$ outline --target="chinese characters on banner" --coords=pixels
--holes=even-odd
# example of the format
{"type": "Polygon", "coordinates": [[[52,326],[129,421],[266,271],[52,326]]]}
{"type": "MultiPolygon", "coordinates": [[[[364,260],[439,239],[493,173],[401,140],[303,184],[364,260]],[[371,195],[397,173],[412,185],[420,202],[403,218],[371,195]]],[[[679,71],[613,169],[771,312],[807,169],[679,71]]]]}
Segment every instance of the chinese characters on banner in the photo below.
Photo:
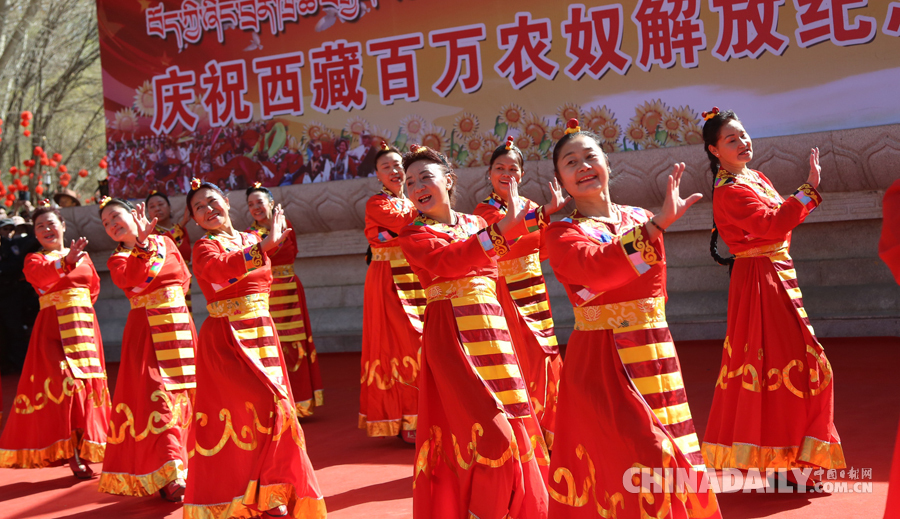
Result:
{"type": "Polygon", "coordinates": [[[512,134],[530,161],[547,158],[570,115],[599,134],[610,152],[701,143],[700,111],[709,107],[649,95],[631,100],[634,114],[627,123],[598,94],[608,84],[616,101],[632,91],[664,91],[668,70],[696,70],[698,86],[710,84],[703,68],[732,67],[738,77],[743,62],[775,57],[783,60],[789,47],[801,61],[803,52],[818,55],[816,46],[846,49],[877,44],[900,45],[900,2],[881,3],[864,0],[639,0],[597,5],[518,2],[515,11],[490,11],[472,24],[479,2],[459,0],[457,8],[468,16],[444,16],[447,7],[423,1],[413,5],[391,0],[193,0],[122,4],[113,0],[98,0],[108,125],[111,187],[114,194],[137,197],[154,188],[171,193],[185,190],[190,176],[198,176],[235,190],[258,180],[269,186],[346,179],[373,174],[375,149],[384,141],[404,149],[414,141],[440,149],[460,166],[482,166],[494,147],[512,134]],[[129,28],[120,31],[104,30],[104,20],[129,28]]]}

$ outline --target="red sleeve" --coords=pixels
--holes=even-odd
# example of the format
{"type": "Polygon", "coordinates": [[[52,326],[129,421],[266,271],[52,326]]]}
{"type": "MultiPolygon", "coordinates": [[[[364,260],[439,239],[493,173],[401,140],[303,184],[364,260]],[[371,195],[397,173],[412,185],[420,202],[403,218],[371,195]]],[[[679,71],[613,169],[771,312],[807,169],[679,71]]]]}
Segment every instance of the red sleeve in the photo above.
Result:
{"type": "Polygon", "coordinates": [[[290,257],[296,259],[298,252],[298,245],[296,233],[293,227],[288,220],[287,224],[290,229],[290,231],[282,242],[280,248],[283,248],[286,252],[290,254],[290,257]]]}
{"type": "Polygon", "coordinates": [[[451,242],[419,227],[413,226],[405,228],[399,238],[400,246],[409,263],[428,272],[435,277],[452,279],[462,277],[477,267],[490,267],[494,262],[496,257],[508,253],[508,244],[496,228],[496,224],[483,229],[476,234],[461,242],[451,242]]]}
{"type": "Polygon", "coordinates": [[[737,227],[757,238],[769,240],[776,240],[781,238],[805,220],[808,215],[820,202],[821,198],[816,190],[806,184],[777,208],[771,208],[762,202],[757,194],[749,187],[737,183],[716,189],[713,201],[723,209],[716,212],[716,217],[725,220],[721,223],[728,223],[737,227]]]}
{"type": "Polygon", "coordinates": [[[91,290],[91,299],[92,305],[95,304],[98,299],[100,291],[100,279],[98,274],[89,256],[85,255],[85,259],[87,263],[90,268],[92,274],[90,292],[91,290]]]}
{"type": "Polygon", "coordinates": [[[476,207],[473,213],[474,215],[482,217],[489,225],[494,224],[502,220],[503,216],[497,208],[489,204],[479,203],[476,207]]]}
{"type": "Polygon", "coordinates": [[[382,196],[375,196],[368,200],[366,206],[366,216],[377,226],[388,230],[398,235],[402,229],[414,221],[417,216],[416,211],[398,211],[391,200],[382,196]]]}
{"type": "Polygon", "coordinates": [[[196,242],[193,249],[193,260],[194,270],[198,278],[210,283],[222,283],[241,276],[266,264],[266,254],[259,242],[236,251],[226,252],[214,241],[207,239],[201,239],[196,242]]]}
{"type": "Polygon", "coordinates": [[[879,243],[879,257],[887,264],[894,276],[896,282],[900,285],[900,180],[896,180],[886,193],[883,202],[883,220],[881,237],[879,243]]]}
{"type": "MultiPolygon", "coordinates": [[[[149,239],[148,244],[148,249],[140,249],[136,248],[129,251],[116,252],[109,259],[107,263],[111,278],[115,285],[122,289],[132,288],[144,282],[147,278],[150,271],[151,260],[156,250],[155,240],[149,239]]],[[[167,243],[171,243],[173,249],[166,252],[170,254],[177,251],[170,239],[166,237],[167,243]]]]}
{"type": "Polygon", "coordinates": [[[74,269],[74,266],[67,263],[64,256],[58,260],[51,260],[42,254],[38,253],[32,253],[27,256],[24,262],[23,272],[27,281],[40,293],[46,292],[55,285],[70,272],[74,269]]]}
{"type": "Polygon", "coordinates": [[[564,283],[585,286],[597,292],[605,292],[615,289],[635,280],[661,259],[658,248],[662,246],[661,241],[649,242],[646,238],[647,234],[645,226],[638,227],[621,236],[613,236],[610,242],[604,243],[591,239],[575,226],[567,223],[554,223],[547,230],[547,245],[551,267],[559,280],[564,283]]]}

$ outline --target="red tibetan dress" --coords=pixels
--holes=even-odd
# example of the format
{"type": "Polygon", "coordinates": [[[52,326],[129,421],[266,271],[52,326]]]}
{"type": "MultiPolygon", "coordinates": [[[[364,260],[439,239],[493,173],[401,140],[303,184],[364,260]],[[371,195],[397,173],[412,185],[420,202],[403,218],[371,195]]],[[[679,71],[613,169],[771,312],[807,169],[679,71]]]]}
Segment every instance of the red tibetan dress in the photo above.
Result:
{"type": "MultiPolygon", "coordinates": [[[[886,192],[883,203],[883,224],[879,247],[879,256],[887,264],[894,276],[895,281],[900,285],[900,178],[886,192]]],[[[899,430],[893,456],[886,510],[884,519],[900,519],[900,432],[899,430]]]]}
{"type": "Polygon", "coordinates": [[[195,352],[196,332],[183,295],[190,285],[190,273],[173,241],[166,236],[149,236],[146,249],[118,247],[107,263],[113,282],[124,291],[132,307],[123,333],[121,359],[112,409],[106,455],[99,484],[99,491],[120,495],[143,496],[155,493],[172,481],[185,478],[188,459],[188,432],[192,416],[192,398],[196,387],[195,368],[195,352]]]}
{"type": "Polygon", "coordinates": [[[207,300],[210,314],[201,327],[197,345],[197,387],[192,435],[196,440],[188,474],[184,513],[186,519],[250,518],[265,510],[286,504],[289,518],[317,518],[326,516],[324,501],[307,455],[304,435],[298,421],[282,352],[268,308],[268,293],[272,280],[270,260],[253,234],[239,233],[240,242],[234,243],[220,236],[207,235],[195,243],[193,253],[197,281],[207,300]]]}
{"type": "Polygon", "coordinates": [[[706,475],[683,383],[679,360],[665,319],[666,285],[666,264],[662,237],[649,243],[647,223],[652,215],[639,207],[613,206],[615,216],[611,219],[584,217],[578,212],[550,225],[545,234],[551,266],[574,307],[575,328],[567,344],[566,361],[561,376],[555,444],[550,471],[550,517],[578,518],[617,517],[621,519],[658,518],[721,518],[713,489],[702,485],[706,475]],[[652,469],[674,469],[666,484],[652,485],[652,469]],[[680,487],[674,479],[680,471],[686,484],[680,487]]]}
{"type": "MultiPolygon", "coordinates": [[[[184,261],[187,265],[191,265],[191,247],[190,238],[186,229],[176,223],[173,228],[168,229],[160,225],[155,225],[155,234],[167,236],[174,242],[184,261]]],[[[190,289],[190,284],[185,293],[185,299],[189,313],[192,309],[190,289]]]]}
{"type": "Polygon", "coordinates": [[[458,225],[443,225],[422,215],[402,230],[398,241],[407,259],[425,289],[427,304],[424,316],[423,349],[419,385],[417,452],[414,473],[414,518],[526,519],[547,517],[546,477],[549,458],[538,422],[535,418],[496,292],[497,269],[495,259],[509,250],[496,225],[488,227],[480,217],[457,213],[458,225]]]}
{"type": "Polygon", "coordinates": [[[807,183],[785,201],[762,174],[754,171],[737,177],[720,169],[714,188],[714,218],[721,237],[736,257],[730,279],[727,328],[722,361],[703,444],[703,456],[709,467],[765,470],[806,466],[840,469],[846,466],[840,440],[833,422],[833,371],[806,315],[793,262],[788,253],[792,231],[822,201],[819,193],[807,183]]]}
{"type": "MultiPolygon", "coordinates": [[[[499,273],[498,296],[509,324],[510,333],[529,393],[535,414],[540,422],[548,448],[552,450],[559,380],[562,362],[555,334],[549,299],[541,269],[541,261],[546,258],[544,252],[544,230],[550,222],[542,207],[527,199],[522,198],[528,212],[526,220],[528,233],[515,241],[507,255],[497,261],[499,273]]],[[[489,225],[499,222],[506,213],[506,202],[495,193],[476,207],[475,214],[482,217],[489,225]]]]}
{"type": "Polygon", "coordinates": [[[99,276],[87,254],[74,266],[67,263],[65,259],[68,249],[56,252],[46,251],[30,254],[25,259],[24,274],[40,296],[40,312],[36,319],[13,406],[0,439],[0,468],[37,468],[57,465],[78,453],[79,457],[90,462],[103,462],[110,411],[110,402],[100,328],[93,307],[100,290],[99,276]]]}
{"type": "MultiPolygon", "coordinates": [[[[303,285],[294,270],[294,264],[298,251],[296,235],[292,228],[278,249],[268,254],[272,264],[273,283],[269,295],[269,309],[277,330],[289,376],[289,381],[295,400],[295,405],[298,416],[302,418],[313,414],[314,408],[324,405],[323,386],[310,324],[310,319],[303,285]]],[[[260,241],[269,233],[267,229],[254,223],[247,231],[259,237],[260,241]]],[[[289,229],[291,224],[287,222],[289,229]]]]}
{"type": "Polygon", "coordinates": [[[372,250],[372,262],[368,268],[364,290],[359,429],[365,429],[369,437],[396,436],[402,431],[416,431],[418,402],[417,377],[421,361],[422,329],[422,316],[425,310],[425,297],[420,283],[395,240],[402,228],[413,222],[417,215],[412,202],[405,198],[395,196],[385,188],[367,201],[365,234],[372,250]]]}

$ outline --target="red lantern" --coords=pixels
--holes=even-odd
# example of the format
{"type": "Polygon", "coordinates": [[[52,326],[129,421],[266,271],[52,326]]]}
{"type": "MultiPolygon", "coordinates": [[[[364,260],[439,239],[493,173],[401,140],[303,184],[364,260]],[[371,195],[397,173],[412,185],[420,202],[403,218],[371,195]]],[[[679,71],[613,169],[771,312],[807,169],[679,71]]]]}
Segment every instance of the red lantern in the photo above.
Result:
{"type": "Polygon", "coordinates": [[[62,155],[58,153],[54,153],[52,156],[52,160],[58,162],[62,161],[62,155]]]}
{"type": "Polygon", "coordinates": [[[40,161],[40,165],[45,166],[49,165],[50,164],[50,160],[46,158],[41,158],[40,161]]]}
{"type": "Polygon", "coordinates": [[[64,188],[68,186],[69,185],[69,181],[67,180],[60,180],[59,183],[60,186],[64,188]]]}
{"type": "Polygon", "coordinates": [[[18,190],[17,186],[13,183],[11,183],[8,187],[9,194],[11,195],[16,191],[18,190]]]}
{"type": "Polygon", "coordinates": [[[43,186],[40,184],[38,184],[35,188],[35,193],[40,196],[41,195],[43,194],[44,190],[43,186]]]}
{"type": "Polygon", "coordinates": [[[58,168],[61,173],[66,173],[68,170],[66,165],[60,165],[59,168],[58,168]]]}
{"type": "Polygon", "coordinates": [[[33,116],[32,112],[26,110],[21,113],[21,119],[24,120],[30,120],[34,117],[33,116]]]}
{"type": "Polygon", "coordinates": [[[29,137],[31,136],[31,132],[29,130],[25,130],[23,133],[23,134],[25,137],[29,137]]]}
{"type": "Polygon", "coordinates": [[[30,159],[23,162],[24,165],[30,168],[35,166],[36,163],[34,159],[30,159]]]}
{"type": "Polygon", "coordinates": [[[9,173],[14,176],[18,174],[19,171],[17,167],[13,166],[9,168],[9,173]]]}
{"type": "Polygon", "coordinates": [[[34,149],[33,154],[37,156],[43,156],[46,154],[41,146],[36,146],[34,149]]]}
{"type": "Polygon", "coordinates": [[[107,159],[105,156],[98,164],[101,169],[107,169],[108,165],[107,159]]]}
{"type": "Polygon", "coordinates": [[[48,164],[51,168],[55,168],[59,165],[57,161],[53,160],[48,160],[48,164]]]}
{"type": "Polygon", "coordinates": [[[88,176],[89,175],[89,171],[85,169],[81,169],[78,173],[79,177],[84,178],[88,176]]]}
{"type": "Polygon", "coordinates": [[[13,204],[13,200],[11,200],[7,198],[5,202],[5,206],[7,207],[11,207],[13,204]]]}

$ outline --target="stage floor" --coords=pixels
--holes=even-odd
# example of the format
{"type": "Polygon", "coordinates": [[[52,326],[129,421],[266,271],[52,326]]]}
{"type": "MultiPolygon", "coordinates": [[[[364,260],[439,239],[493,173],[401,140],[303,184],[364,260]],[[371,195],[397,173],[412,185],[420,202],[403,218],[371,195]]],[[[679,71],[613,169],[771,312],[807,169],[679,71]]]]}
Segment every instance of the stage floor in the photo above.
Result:
{"type": "MultiPolygon", "coordinates": [[[[767,494],[747,493],[719,494],[719,502],[725,519],[743,519],[777,517],[787,519],[880,519],[884,511],[891,458],[900,414],[900,398],[895,371],[900,357],[900,337],[878,338],[828,339],[822,340],[835,373],[835,419],[848,464],[857,469],[872,468],[872,492],[860,494],[767,494]]],[[[325,406],[316,410],[316,415],[303,421],[308,448],[331,518],[408,518],[412,516],[412,468],[415,449],[398,438],[370,439],[357,429],[359,374],[359,354],[320,354],[319,358],[325,383],[325,406]]],[[[181,506],[163,501],[157,497],[128,498],[97,493],[97,480],[83,481],[73,478],[67,466],[35,470],[0,470],[0,516],[9,519],[40,518],[182,518],[181,506]]],[[[721,341],[697,341],[677,343],[690,403],[698,433],[702,439],[721,356],[721,341]]],[[[2,378],[4,415],[10,411],[18,377],[2,378]]],[[[108,366],[111,383],[115,380],[116,364],[108,366]]]]}

